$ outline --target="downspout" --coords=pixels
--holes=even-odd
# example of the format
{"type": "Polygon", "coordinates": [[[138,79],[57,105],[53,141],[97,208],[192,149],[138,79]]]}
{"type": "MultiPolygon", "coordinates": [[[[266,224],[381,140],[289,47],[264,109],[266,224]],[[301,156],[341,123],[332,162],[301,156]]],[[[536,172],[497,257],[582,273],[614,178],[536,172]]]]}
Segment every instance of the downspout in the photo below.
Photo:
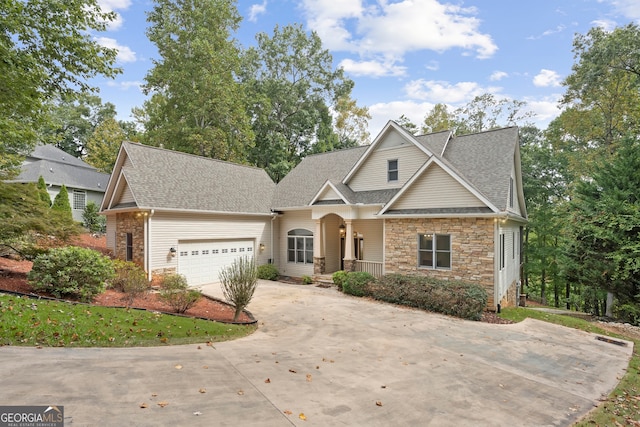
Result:
{"type": "Polygon", "coordinates": [[[493,287],[494,299],[494,307],[498,312],[499,308],[498,293],[500,272],[499,268],[500,252],[500,245],[499,222],[499,218],[495,218],[494,221],[494,283],[493,287]]]}
{"type": "Polygon", "coordinates": [[[147,271],[148,277],[149,282],[152,280],[151,261],[151,241],[152,243],[151,234],[151,218],[155,212],[152,208],[147,218],[146,225],[147,231],[146,229],[147,243],[145,246],[145,261],[146,265],[145,268],[147,271]]]}
{"type": "Polygon", "coordinates": [[[273,230],[274,226],[274,222],[277,217],[277,214],[273,213],[271,214],[271,222],[270,235],[271,233],[270,240],[271,240],[270,245],[270,256],[271,264],[275,264],[274,255],[274,232],[273,230]]]}

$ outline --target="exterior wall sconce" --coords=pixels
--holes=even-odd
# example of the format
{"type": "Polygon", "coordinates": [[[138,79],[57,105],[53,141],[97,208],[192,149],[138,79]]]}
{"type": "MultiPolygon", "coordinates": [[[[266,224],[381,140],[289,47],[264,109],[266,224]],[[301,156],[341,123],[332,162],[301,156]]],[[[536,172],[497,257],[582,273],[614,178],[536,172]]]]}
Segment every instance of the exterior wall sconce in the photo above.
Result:
{"type": "Polygon", "coordinates": [[[339,233],[340,237],[345,237],[346,232],[346,228],[344,224],[341,224],[339,227],[339,233]]]}
{"type": "Polygon", "coordinates": [[[259,250],[261,253],[265,250],[265,246],[264,243],[260,243],[259,246],[259,250]]]}
{"type": "Polygon", "coordinates": [[[177,252],[175,247],[171,247],[169,251],[171,256],[171,257],[175,257],[177,252]]]}

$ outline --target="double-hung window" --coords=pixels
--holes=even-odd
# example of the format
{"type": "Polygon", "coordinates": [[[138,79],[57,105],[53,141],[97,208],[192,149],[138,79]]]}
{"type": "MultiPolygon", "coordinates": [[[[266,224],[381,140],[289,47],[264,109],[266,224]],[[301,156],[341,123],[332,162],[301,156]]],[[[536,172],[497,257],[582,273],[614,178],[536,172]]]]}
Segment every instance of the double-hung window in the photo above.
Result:
{"type": "Polygon", "coordinates": [[[313,264],[313,234],[311,231],[304,229],[293,229],[288,234],[288,262],[297,263],[313,264]]]}
{"type": "Polygon", "coordinates": [[[388,182],[393,182],[398,181],[398,161],[399,160],[396,159],[392,160],[388,160],[388,182]]]}
{"type": "Polygon", "coordinates": [[[418,266],[433,269],[451,269],[451,236],[447,234],[418,234],[418,266]]]}

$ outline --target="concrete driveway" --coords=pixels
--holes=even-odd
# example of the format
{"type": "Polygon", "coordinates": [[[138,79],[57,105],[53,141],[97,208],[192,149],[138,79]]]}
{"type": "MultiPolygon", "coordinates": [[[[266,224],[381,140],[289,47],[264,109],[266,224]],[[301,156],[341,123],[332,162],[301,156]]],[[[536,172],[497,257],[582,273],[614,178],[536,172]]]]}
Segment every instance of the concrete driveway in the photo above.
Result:
{"type": "MultiPolygon", "coordinates": [[[[332,289],[262,282],[249,308],[259,321],[259,330],[248,338],[219,344],[127,349],[81,349],[0,347],[0,405],[64,405],[66,426],[358,426],[567,426],[594,407],[602,396],[607,396],[624,373],[632,352],[632,343],[622,346],[598,340],[596,335],[531,320],[515,325],[495,325],[466,321],[346,296],[332,289]]],[[[220,296],[218,284],[203,287],[208,294],[220,296]]]]}

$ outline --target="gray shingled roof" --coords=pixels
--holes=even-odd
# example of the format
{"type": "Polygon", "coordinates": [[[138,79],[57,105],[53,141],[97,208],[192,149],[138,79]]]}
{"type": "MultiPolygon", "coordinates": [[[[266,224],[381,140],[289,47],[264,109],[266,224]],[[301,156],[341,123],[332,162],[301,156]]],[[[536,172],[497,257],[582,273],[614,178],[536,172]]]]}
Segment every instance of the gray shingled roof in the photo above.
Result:
{"type": "Polygon", "coordinates": [[[105,192],[110,175],[98,171],[94,168],[81,160],[59,149],[52,145],[38,145],[34,150],[26,159],[22,167],[21,173],[14,179],[10,182],[37,182],[41,175],[46,183],[58,186],[64,185],[69,188],[73,188],[101,192],[105,192]]]}
{"type": "Polygon", "coordinates": [[[450,130],[442,131],[430,134],[416,136],[415,139],[431,152],[437,156],[441,156],[444,148],[450,138],[451,132],[450,130]]]}
{"type": "Polygon", "coordinates": [[[515,152],[518,142],[518,127],[509,127],[484,132],[456,137],[450,141],[444,154],[444,159],[451,163],[460,175],[471,184],[501,210],[505,210],[508,198],[510,176],[513,166],[515,152]]]}
{"type": "Polygon", "coordinates": [[[328,179],[348,198],[350,197],[341,186],[340,182],[366,150],[368,146],[363,146],[354,148],[307,156],[277,185],[272,204],[274,209],[307,206],[328,179]]]}
{"type": "Polygon", "coordinates": [[[257,168],[158,148],[134,143],[125,142],[123,146],[134,167],[123,167],[123,172],[139,208],[154,209],[188,210],[237,213],[269,214],[275,185],[264,170],[257,168]]]}

